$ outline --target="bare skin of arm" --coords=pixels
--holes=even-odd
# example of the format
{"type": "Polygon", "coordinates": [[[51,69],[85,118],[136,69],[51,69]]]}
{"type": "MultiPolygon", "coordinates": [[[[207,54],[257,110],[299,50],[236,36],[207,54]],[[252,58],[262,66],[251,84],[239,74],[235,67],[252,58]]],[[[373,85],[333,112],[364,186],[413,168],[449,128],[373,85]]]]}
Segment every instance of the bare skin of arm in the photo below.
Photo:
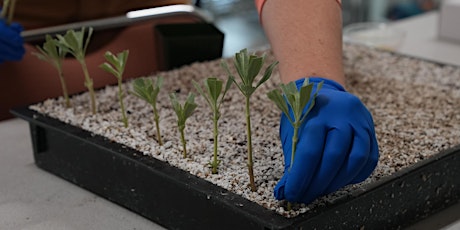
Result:
{"type": "Polygon", "coordinates": [[[279,68],[281,79],[284,83],[311,76],[323,77],[337,82],[344,86],[345,80],[342,58],[342,22],[341,7],[333,0],[290,0],[288,5],[286,1],[278,0],[269,0],[265,2],[261,15],[264,29],[276,58],[280,61],[279,68]]]}

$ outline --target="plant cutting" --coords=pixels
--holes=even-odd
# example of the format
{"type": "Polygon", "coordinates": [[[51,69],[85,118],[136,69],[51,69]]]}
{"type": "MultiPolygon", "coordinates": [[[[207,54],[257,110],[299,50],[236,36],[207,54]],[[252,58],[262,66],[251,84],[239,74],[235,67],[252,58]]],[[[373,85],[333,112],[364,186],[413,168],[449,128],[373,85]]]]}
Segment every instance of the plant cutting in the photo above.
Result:
{"type": "Polygon", "coordinates": [[[220,111],[220,107],[225,97],[226,93],[233,83],[231,79],[228,79],[224,89],[222,92],[223,81],[217,78],[211,77],[203,81],[204,86],[205,90],[203,90],[201,86],[195,81],[192,82],[197,90],[205,99],[207,103],[210,107],[212,111],[213,117],[213,127],[214,143],[214,147],[213,160],[209,164],[212,170],[213,175],[218,173],[218,167],[220,163],[220,160],[218,160],[218,121],[221,115],[220,111]]]}
{"type": "Polygon", "coordinates": [[[40,51],[32,53],[40,59],[49,63],[55,67],[58,73],[65,102],[66,107],[72,107],[70,102],[66,83],[65,78],[63,73],[62,64],[64,59],[66,55],[66,51],[59,45],[59,41],[57,39],[53,39],[50,35],[46,35],[46,39],[42,47],[38,46],[35,47],[40,51]]]}
{"type": "Polygon", "coordinates": [[[187,156],[186,142],[185,135],[184,133],[186,120],[191,116],[195,109],[196,109],[197,105],[194,101],[194,99],[195,95],[193,93],[189,93],[189,94],[183,106],[180,104],[175,93],[171,93],[170,96],[171,103],[176,114],[178,119],[177,122],[178,128],[180,133],[180,137],[183,149],[183,158],[186,158],[187,156]]]}
{"type": "Polygon", "coordinates": [[[133,91],[131,93],[135,96],[143,100],[144,100],[152,106],[157,134],[157,140],[160,146],[163,144],[162,141],[159,123],[159,115],[157,107],[157,97],[162,86],[163,82],[163,77],[158,77],[155,83],[149,78],[143,77],[145,78],[137,78],[132,82],[133,87],[133,91]]]}
{"type": "Polygon", "coordinates": [[[87,88],[90,95],[91,110],[93,114],[96,114],[97,110],[96,104],[95,95],[93,84],[93,80],[90,76],[88,70],[85,59],[86,52],[93,30],[90,26],[85,40],[85,28],[83,27],[80,31],[68,30],[64,36],[58,34],[57,37],[59,44],[65,52],[72,54],[77,60],[80,64],[82,68],[84,75],[85,79],[85,83],[84,83],[87,88]]]}
{"type": "Polygon", "coordinates": [[[241,80],[240,84],[236,81],[227,64],[224,60],[221,64],[228,74],[230,79],[235,83],[240,91],[245,97],[245,103],[246,101],[245,110],[246,117],[247,137],[247,164],[251,190],[256,192],[256,188],[254,180],[253,165],[253,154],[251,134],[250,104],[250,98],[257,88],[259,87],[271,77],[273,70],[279,62],[274,62],[267,67],[263,75],[254,87],[254,82],[259,73],[263,66],[265,60],[265,56],[249,55],[247,49],[244,49],[239,52],[235,54],[234,61],[234,65],[236,69],[241,80]]]}
{"type": "Polygon", "coordinates": [[[285,115],[288,119],[293,128],[292,146],[291,159],[290,169],[294,163],[295,154],[298,137],[298,131],[300,127],[305,121],[308,114],[315,104],[315,99],[318,92],[322,87],[323,82],[321,82],[317,85],[315,93],[312,96],[313,83],[309,83],[308,79],[305,79],[302,85],[298,91],[295,83],[291,82],[287,84],[280,84],[281,92],[277,89],[274,89],[267,93],[269,99],[273,101],[276,105],[285,115]],[[308,105],[308,108],[304,108],[308,105]]]}
{"type": "Polygon", "coordinates": [[[3,9],[0,16],[1,16],[1,18],[7,19],[7,24],[11,24],[13,18],[16,2],[16,0],[4,0],[3,3],[3,9]]]}
{"type": "MultiPolygon", "coordinates": [[[[278,108],[282,111],[287,118],[293,128],[292,144],[291,153],[291,163],[288,170],[292,170],[291,169],[294,163],[296,148],[298,140],[298,131],[300,127],[305,121],[308,114],[315,105],[315,99],[318,92],[322,87],[323,82],[321,82],[317,85],[315,93],[312,96],[313,83],[309,83],[309,79],[305,79],[301,87],[298,90],[294,81],[287,84],[280,84],[281,92],[277,89],[274,89],[267,93],[268,98],[273,101],[278,108]],[[309,106],[306,108],[307,104],[309,106]]],[[[293,205],[289,202],[287,204],[287,210],[291,210],[293,205]]]]}
{"type": "Polygon", "coordinates": [[[127,58],[128,60],[129,50],[125,50],[115,55],[109,51],[106,52],[104,56],[108,62],[103,63],[100,67],[106,71],[113,74],[117,79],[118,81],[118,95],[120,103],[121,110],[124,127],[128,127],[128,120],[123,102],[124,94],[122,87],[123,74],[126,66],[127,58]]]}

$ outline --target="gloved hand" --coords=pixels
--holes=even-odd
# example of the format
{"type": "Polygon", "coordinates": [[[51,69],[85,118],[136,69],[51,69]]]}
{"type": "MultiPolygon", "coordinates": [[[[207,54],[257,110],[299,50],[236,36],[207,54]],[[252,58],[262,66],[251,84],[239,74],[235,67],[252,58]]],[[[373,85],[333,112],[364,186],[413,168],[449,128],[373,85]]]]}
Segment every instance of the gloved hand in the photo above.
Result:
{"type": "MultiPolygon", "coordinates": [[[[314,83],[314,91],[319,82],[324,81],[323,86],[318,93],[313,109],[308,114],[305,122],[300,128],[293,166],[290,170],[293,129],[285,114],[281,115],[280,130],[280,137],[284,154],[285,164],[284,175],[276,186],[274,192],[276,199],[302,203],[309,203],[320,196],[333,192],[346,185],[363,181],[369,176],[376,166],[379,154],[373,120],[371,114],[357,97],[345,91],[341,85],[331,80],[319,78],[309,78],[311,83],[314,83]]],[[[297,89],[302,86],[304,79],[296,80],[297,89]]]]}
{"type": "Polygon", "coordinates": [[[23,47],[24,42],[22,37],[20,35],[23,29],[21,25],[17,23],[11,23],[9,26],[4,19],[0,19],[0,63],[3,63],[5,61],[16,61],[21,60],[25,52],[24,45],[23,47]]]}

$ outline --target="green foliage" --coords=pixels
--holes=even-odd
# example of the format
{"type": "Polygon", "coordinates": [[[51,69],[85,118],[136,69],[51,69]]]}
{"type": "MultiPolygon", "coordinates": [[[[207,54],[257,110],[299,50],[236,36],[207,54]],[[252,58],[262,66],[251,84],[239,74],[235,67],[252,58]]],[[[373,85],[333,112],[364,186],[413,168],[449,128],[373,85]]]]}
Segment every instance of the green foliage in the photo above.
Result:
{"type": "Polygon", "coordinates": [[[262,76],[254,86],[255,81],[256,83],[256,78],[259,74],[264,64],[265,60],[265,56],[249,55],[247,49],[244,49],[237,53],[236,53],[233,61],[236,69],[238,73],[240,80],[240,84],[236,81],[227,64],[224,60],[222,63],[222,67],[225,69],[229,76],[229,79],[235,83],[240,91],[246,98],[246,118],[247,128],[248,150],[248,163],[247,161],[248,168],[248,172],[250,180],[250,184],[252,191],[256,190],[254,179],[253,170],[252,143],[251,133],[250,106],[250,97],[255,91],[259,87],[271,77],[274,68],[277,66],[278,62],[275,62],[269,65],[262,76]]]}
{"type": "Polygon", "coordinates": [[[129,53],[129,51],[128,50],[124,50],[116,55],[113,54],[109,51],[106,52],[104,56],[108,63],[103,63],[100,67],[106,71],[113,74],[117,79],[121,80],[125,69],[129,53]]]}
{"type": "Polygon", "coordinates": [[[171,102],[174,110],[178,118],[178,126],[181,127],[185,127],[185,123],[187,119],[188,118],[192,115],[197,106],[197,105],[194,101],[194,97],[196,96],[192,93],[189,94],[183,106],[180,104],[175,93],[171,93],[170,96],[171,102]]]}
{"type": "Polygon", "coordinates": [[[144,100],[152,106],[154,115],[154,119],[156,127],[157,133],[157,140],[160,146],[162,144],[161,133],[159,123],[159,115],[156,104],[157,104],[157,97],[161,88],[163,84],[163,77],[158,77],[158,80],[154,82],[149,78],[138,78],[133,81],[133,89],[132,94],[141,99],[144,100]]]}
{"type": "Polygon", "coordinates": [[[305,121],[308,114],[315,105],[315,99],[318,92],[322,87],[323,82],[321,82],[317,85],[316,92],[312,94],[313,87],[313,83],[309,83],[308,79],[305,79],[302,86],[298,90],[295,83],[291,82],[287,84],[280,84],[281,92],[277,89],[270,91],[267,95],[286,116],[294,129],[294,134],[292,139],[291,168],[294,163],[294,159],[298,137],[298,130],[305,121]],[[310,103],[308,107],[304,112],[304,110],[308,103],[310,103]]]}
{"type": "Polygon", "coordinates": [[[211,108],[214,113],[219,114],[220,107],[226,94],[228,90],[231,86],[233,82],[229,79],[226,84],[224,91],[222,93],[223,82],[222,80],[212,77],[208,78],[203,81],[205,92],[202,88],[196,81],[192,81],[192,82],[197,90],[205,99],[208,104],[211,108]]]}
{"type": "Polygon", "coordinates": [[[313,107],[315,103],[314,98],[316,97],[317,93],[322,87],[322,82],[317,85],[317,89],[315,93],[311,95],[313,88],[313,84],[309,82],[306,78],[301,88],[298,91],[294,81],[287,84],[283,84],[280,86],[283,96],[279,90],[275,89],[271,91],[267,94],[268,96],[287,117],[291,124],[302,124],[305,120],[306,116],[313,107]],[[304,108],[311,101],[310,105],[305,112],[303,112],[304,108]],[[292,109],[292,113],[288,112],[290,107],[292,109]]]}
{"type": "Polygon", "coordinates": [[[220,163],[220,160],[218,160],[218,121],[220,117],[220,107],[225,97],[226,93],[232,84],[232,80],[228,78],[225,88],[222,93],[223,81],[213,77],[212,78],[208,78],[203,81],[204,86],[205,90],[202,89],[202,88],[197,82],[193,81],[192,82],[199,93],[203,96],[210,107],[213,113],[214,133],[214,150],[213,161],[209,163],[212,169],[212,173],[215,174],[218,172],[218,167],[220,163]]]}
{"type": "Polygon", "coordinates": [[[147,78],[146,77],[142,78],[136,78],[133,82],[133,90],[132,94],[144,100],[150,104],[155,106],[157,99],[157,97],[161,88],[163,84],[163,77],[158,77],[158,80],[154,82],[151,78],[147,78]]]}
{"type": "Polygon", "coordinates": [[[125,127],[128,127],[128,121],[123,101],[124,93],[122,89],[122,79],[126,64],[129,53],[129,51],[128,50],[124,50],[116,55],[113,54],[109,51],[106,52],[104,56],[108,63],[106,62],[99,66],[104,70],[112,74],[117,78],[118,82],[118,88],[119,92],[118,92],[122,115],[122,120],[124,124],[125,127]]]}
{"type": "Polygon", "coordinates": [[[58,34],[57,37],[63,49],[67,52],[73,55],[76,59],[80,61],[84,61],[86,53],[87,48],[89,44],[93,32],[93,28],[90,27],[88,30],[88,34],[86,36],[86,40],[85,37],[85,30],[87,30],[83,27],[80,31],[70,30],[66,31],[66,34],[63,36],[58,34]]]}
{"type": "Polygon", "coordinates": [[[85,79],[85,85],[88,89],[90,95],[91,109],[92,113],[96,114],[97,109],[96,106],[95,95],[93,85],[93,80],[90,76],[86,65],[85,58],[87,48],[93,32],[93,30],[90,26],[85,40],[85,28],[82,28],[81,31],[68,30],[64,36],[60,35],[57,35],[57,38],[61,47],[64,51],[73,55],[79,62],[81,64],[85,79]]]}
{"type": "Polygon", "coordinates": [[[183,106],[180,104],[175,93],[171,93],[170,96],[171,103],[176,114],[178,119],[177,124],[181,135],[181,139],[183,147],[183,157],[185,158],[187,157],[186,142],[184,133],[185,125],[186,120],[192,115],[197,106],[197,105],[194,101],[195,94],[191,93],[190,92],[183,106]]]}
{"type": "Polygon", "coordinates": [[[59,44],[59,42],[57,39],[53,39],[50,35],[46,35],[45,41],[42,47],[36,46],[39,52],[33,52],[32,54],[36,56],[41,60],[45,61],[49,63],[55,67],[58,72],[64,97],[66,102],[66,106],[69,107],[71,106],[68,94],[67,86],[65,80],[63,73],[62,67],[62,63],[65,57],[66,53],[59,44]]]}
{"type": "Polygon", "coordinates": [[[46,35],[45,41],[42,47],[38,46],[35,47],[39,50],[39,53],[35,52],[33,54],[39,58],[41,60],[48,62],[53,65],[56,69],[62,69],[62,62],[65,57],[66,53],[59,44],[59,40],[53,39],[50,35],[46,35]]]}
{"type": "Polygon", "coordinates": [[[236,82],[236,81],[227,64],[224,60],[222,63],[222,66],[227,72],[230,77],[234,82],[245,97],[249,97],[253,94],[255,90],[270,78],[272,74],[274,68],[277,66],[278,62],[273,63],[267,67],[263,75],[259,80],[255,86],[254,83],[262,68],[265,61],[265,56],[249,55],[247,49],[244,49],[239,52],[235,54],[234,61],[234,65],[237,71],[241,81],[240,83],[236,82]]]}

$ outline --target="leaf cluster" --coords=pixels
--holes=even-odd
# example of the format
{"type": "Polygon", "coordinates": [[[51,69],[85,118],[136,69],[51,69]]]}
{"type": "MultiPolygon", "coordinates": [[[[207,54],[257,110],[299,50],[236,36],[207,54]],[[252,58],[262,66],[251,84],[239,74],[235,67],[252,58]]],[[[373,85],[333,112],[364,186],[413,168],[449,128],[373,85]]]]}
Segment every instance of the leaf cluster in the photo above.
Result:
{"type": "Polygon", "coordinates": [[[133,82],[133,91],[131,93],[135,96],[143,100],[144,100],[153,106],[156,104],[158,94],[163,84],[163,77],[158,77],[158,78],[154,83],[151,78],[147,78],[146,77],[142,78],[136,78],[133,82]]]}
{"type": "Polygon", "coordinates": [[[70,30],[68,30],[64,36],[60,35],[56,35],[63,49],[67,52],[73,55],[77,60],[82,61],[84,60],[89,42],[93,32],[93,28],[89,27],[87,35],[86,33],[86,40],[85,37],[85,28],[83,27],[80,31],[70,30]]]}
{"type": "Polygon", "coordinates": [[[119,80],[121,80],[124,72],[128,57],[129,53],[129,50],[125,50],[115,55],[109,51],[106,52],[104,56],[105,58],[108,61],[99,66],[106,71],[114,75],[119,80]]]}
{"type": "Polygon", "coordinates": [[[241,80],[241,83],[237,83],[226,62],[224,60],[222,63],[223,68],[226,70],[230,78],[237,86],[239,90],[243,93],[245,97],[249,97],[253,94],[256,89],[270,78],[272,73],[278,62],[272,63],[265,71],[262,77],[254,87],[254,82],[259,73],[262,68],[265,61],[265,56],[249,55],[247,49],[244,49],[237,53],[236,53],[233,61],[239,76],[241,80]]]}
{"type": "Polygon", "coordinates": [[[199,94],[203,96],[208,104],[211,108],[214,113],[217,113],[217,119],[220,117],[219,110],[225,96],[228,90],[231,86],[233,82],[229,79],[227,81],[224,89],[222,92],[223,86],[223,81],[214,77],[210,77],[212,78],[208,78],[203,81],[205,91],[202,88],[196,81],[192,81],[193,84],[199,93],[199,94]]]}
{"type": "Polygon", "coordinates": [[[283,84],[280,86],[281,92],[277,89],[270,91],[267,95],[287,117],[290,122],[294,127],[298,127],[304,122],[307,115],[314,106],[315,102],[314,98],[315,98],[318,92],[322,87],[323,81],[317,84],[316,92],[312,95],[313,83],[309,83],[308,79],[305,79],[302,85],[298,91],[295,83],[291,82],[287,84],[283,84]],[[310,101],[309,107],[304,112],[304,108],[305,108],[310,101]],[[291,108],[291,113],[289,108],[291,108]]]}
{"type": "Polygon", "coordinates": [[[35,52],[31,53],[41,60],[45,61],[53,65],[56,69],[61,70],[62,70],[62,63],[65,57],[67,52],[60,45],[58,40],[57,39],[53,39],[50,35],[46,35],[45,41],[42,47],[38,46],[35,47],[38,49],[39,53],[35,52]]]}
{"type": "Polygon", "coordinates": [[[170,99],[174,110],[178,118],[178,125],[181,130],[185,128],[185,123],[187,118],[189,118],[197,107],[197,105],[194,101],[194,99],[195,95],[193,93],[189,93],[189,94],[183,106],[180,104],[175,93],[171,93],[170,95],[170,99]]]}

